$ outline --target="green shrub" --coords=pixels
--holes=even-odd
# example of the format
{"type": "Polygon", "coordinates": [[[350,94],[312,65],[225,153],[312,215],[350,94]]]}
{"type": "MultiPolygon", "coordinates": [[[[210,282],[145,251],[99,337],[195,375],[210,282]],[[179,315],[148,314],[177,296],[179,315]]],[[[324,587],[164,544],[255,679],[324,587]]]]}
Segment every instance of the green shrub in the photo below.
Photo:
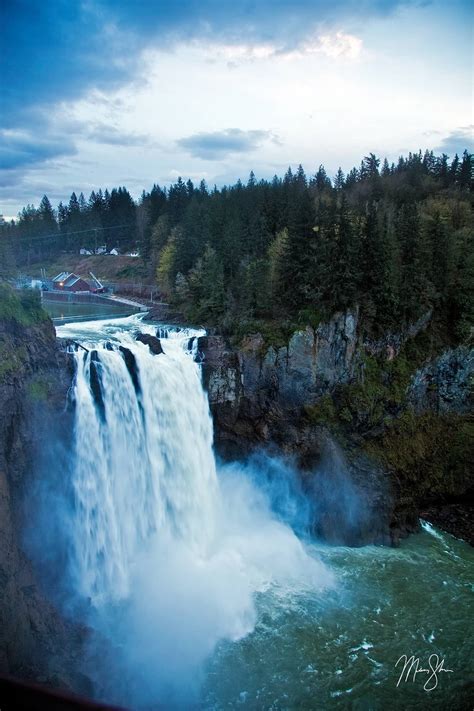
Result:
{"type": "Polygon", "coordinates": [[[16,291],[9,285],[5,283],[0,283],[0,320],[15,321],[24,326],[28,326],[48,319],[46,312],[42,309],[40,295],[38,291],[30,289],[20,290],[16,291]]]}
{"type": "Polygon", "coordinates": [[[225,324],[224,332],[232,336],[231,339],[233,345],[240,346],[247,336],[259,333],[263,339],[262,354],[263,356],[270,347],[276,348],[287,347],[292,335],[297,329],[295,324],[284,320],[280,321],[272,320],[247,319],[243,320],[235,320],[225,324]]]}
{"type": "Polygon", "coordinates": [[[311,326],[315,330],[317,329],[322,320],[322,315],[321,311],[314,308],[309,307],[302,309],[298,312],[297,322],[298,328],[304,328],[307,326],[311,326]]]}
{"type": "Polygon", "coordinates": [[[308,420],[313,424],[329,425],[335,422],[337,414],[331,395],[327,394],[319,399],[315,405],[305,405],[303,409],[308,420]]]}

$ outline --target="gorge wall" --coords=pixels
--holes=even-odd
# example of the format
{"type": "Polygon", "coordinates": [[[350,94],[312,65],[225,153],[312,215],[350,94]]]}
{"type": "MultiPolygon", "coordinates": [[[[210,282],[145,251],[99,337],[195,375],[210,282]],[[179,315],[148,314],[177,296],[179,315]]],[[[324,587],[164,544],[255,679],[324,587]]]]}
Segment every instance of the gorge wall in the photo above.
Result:
{"type": "MultiPolygon", "coordinates": [[[[75,660],[84,641],[85,630],[68,623],[47,598],[25,550],[24,531],[31,528],[24,519],[30,514],[24,505],[26,489],[34,487],[40,461],[39,452],[51,442],[52,429],[59,428],[63,441],[68,442],[71,423],[65,410],[66,397],[72,375],[66,354],[57,349],[54,327],[41,311],[24,307],[16,297],[9,295],[9,304],[14,306],[0,320],[0,645],[0,672],[58,687],[89,691],[87,679],[77,672],[78,665],[75,660]]],[[[41,541],[35,541],[35,545],[41,546],[41,541]]]]}
{"type": "Polygon", "coordinates": [[[465,516],[472,501],[473,480],[469,463],[473,456],[473,351],[464,346],[435,353],[429,311],[403,332],[372,340],[364,336],[358,308],[334,315],[328,322],[293,333],[286,347],[268,345],[260,333],[246,337],[235,347],[221,335],[202,338],[199,345],[204,364],[204,377],[214,417],[216,444],[222,457],[243,456],[257,447],[273,448],[295,459],[304,472],[304,482],[313,495],[325,498],[341,484],[325,472],[326,481],[321,483],[321,466],[335,446],[343,453],[346,475],[367,508],[357,527],[344,531],[343,517],[337,515],[338,502],[332,493],[327,503],[333,514],[314,526],[326,539],[356,544],[397,542],[409,532],[417,530],[420,512],[459,536],[473,537],[465,516]]]}

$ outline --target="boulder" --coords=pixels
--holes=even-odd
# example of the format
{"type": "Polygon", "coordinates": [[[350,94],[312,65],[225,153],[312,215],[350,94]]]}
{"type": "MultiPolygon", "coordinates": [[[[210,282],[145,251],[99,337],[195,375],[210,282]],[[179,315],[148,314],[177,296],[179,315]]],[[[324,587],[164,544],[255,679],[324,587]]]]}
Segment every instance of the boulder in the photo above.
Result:
{"type": "Polygon", "coordinates": [[[143,343],[148,346],[152,354],[157,355],[163,353],[163,351],[160,340],[155,336],[148,334],[141,333],[137,335],[136,340],[143,343]]]}

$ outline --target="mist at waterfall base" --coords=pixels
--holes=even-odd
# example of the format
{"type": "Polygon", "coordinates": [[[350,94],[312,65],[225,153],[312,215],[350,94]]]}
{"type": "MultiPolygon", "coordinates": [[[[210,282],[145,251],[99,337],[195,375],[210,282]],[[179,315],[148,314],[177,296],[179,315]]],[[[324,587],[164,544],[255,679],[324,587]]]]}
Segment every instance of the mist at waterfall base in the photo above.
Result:
{"type": "MultiPolygon", "coordinates": [[[[138,331],[156,334],[156,328],[132,319],[74,324],[60,327],[58,335],[81,342],[90,352],[76,351],[77,375],[73,394],[74,440],[68,453],[64,440],[45,450],[37,488],[31,492],[32,513],[28,547],[44,574],[45,584],[70,618],[89,626],[88,647],[82,670],[92,680],[96,698],[134,708],[288,708],[337,709],[354,703],[356,708],[464,708],[469,698],[468,666],[473,650],[467,633],[474,553],[469,546],[425,525],[423,533],[404,542],[400,548],[326,546],[311,539],[307,531],[321,512],[321,502],[308,495],[290,463],[260,452],[244,462],[217,465],[212,450],[212,424],[198,366],[194,361],[196,332],[161,329],[162,354],[153,356],[135,337],[138,331]],[[421,684],[396,685],[399,674],[394,665],[401,654],[413,654],[423,661],[434,651],[457,673],[443,675],[438,689],[427,697],[421,684]]],[[[365,513],[359,497],[348,481],[336,453],[330,451],[322,465],[329,491],[317,490],[330,505],[332,488],[338,488],[346,517],[355,524],[365,513]]]]}
{"type": "MultiPolygon", "coordinates": [[[[163,355],[151,355],[148,346],[135,340],[137,329],[155,335],[157,327],[145,326],[136,317],[119,322],[78,324],[58,328],[62,336],[74,335],[89,351],[77,350],[74,392],[75,427],[71,470],[72,492],[54,491],[55,525],[51,521],[52,486],[42,493],[45,517],[36,519],[43,529],[54,528],[61,561],[69,547],[67,587],[63,585],[62,603],[73,615],[81,614],[93,630],[87,670],[101,698],[138,707],[159,701],[184,706],[198,696],[205,662],[220,640],[240,640],[253,630],[256,622],[255,594],[275,587],[281,591],[320,590],[334,586],[334,576],[318,557],[310,554],[293,529],[305,529],[305,498],[287,466],[262,456],[244,464],[222,465],[218,476],[212,446],[212,424],[199,366],[193,360],[192,345],[196,332],[170,330],[162,333],[163,355]],[[258,467],[273,475],[262,478],[264,486],[258,487],[258,467]]],[[[47,546],[55,548],[50,535],[47,546]]]]}

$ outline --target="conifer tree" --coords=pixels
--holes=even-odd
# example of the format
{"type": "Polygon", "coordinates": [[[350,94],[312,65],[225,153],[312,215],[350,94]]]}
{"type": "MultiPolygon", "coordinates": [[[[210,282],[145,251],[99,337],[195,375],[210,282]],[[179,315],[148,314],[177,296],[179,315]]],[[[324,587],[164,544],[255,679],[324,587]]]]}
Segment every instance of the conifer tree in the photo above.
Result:
{"type": "Polygon", "coordinates": [[[466,191],[473,190],[474,182],[474,157],[471,153],[470,155],[466,149],[463,154],[462,161],[459,170],[458,182],[461,189],[466,191]]]}
{"type": "Polygon", "coordinates": [[[423,234],[420,230],[419,211],[415,204],[406,204],[399,209],[396,227],[401,249],[402,261],[401,268],[400,301],[402,320],[406,324],[416,319],[428,304],[432,291],[427,275],[427,271],[429,264],[429,254],[426,241],[423,234]]]}
{"type": "Polygon", "coordinates": [[[341,191],[344,187],[345,182],[344,175],[343,171],[342,171],[341,167],[339,167],[334,180],[334,187],[337,191],[341,191]]]}

